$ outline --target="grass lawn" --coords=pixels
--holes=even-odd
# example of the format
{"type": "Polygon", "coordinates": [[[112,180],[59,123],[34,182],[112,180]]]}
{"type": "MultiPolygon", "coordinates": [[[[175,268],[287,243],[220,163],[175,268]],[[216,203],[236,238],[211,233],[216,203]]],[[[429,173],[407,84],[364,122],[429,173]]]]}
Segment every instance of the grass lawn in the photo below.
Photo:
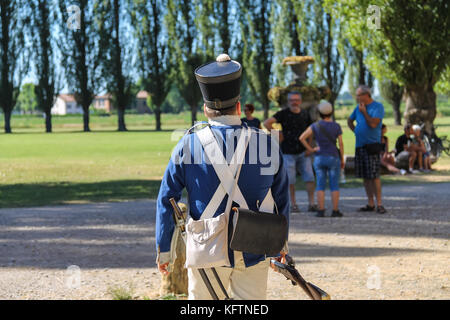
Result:
{"type": "MultiPolygon", "coordinates": [[[[161,178],[173,148],[180,137],[180,131],[173,130],[189,128],[190,116],[187,112],[181,115],[163,115],[163,132],[155,132],[153,117],[148,115],[127,115],[126,120],[129,132],[116,132],[117,117],[113,116],[109,117],[91,116],[91,132],[87,133],[82,132],[82,116],[53,117],[53,134],[45,134],[43,118],[18,116],[13,116],[12,123],[13,134],[7,135],[0,133],[0,207],[19,207],[100,201],[118,201],[131,199],[156,198],[161,178]]],[[[442,157],[435,166],[441,170],[425,176],[383,176],[383,183],[398,183],[450,181],[450,157],[442,157]]],[[[345,154],[354,154],[354,135],[346,126],[345,121],[339,121],[344,131],[345,154]]],[[[390,148],[394,148],[395,140],[403,131],[400,126],[393,126],[393,120],[388,118],[385,122],[389,127],[390,148]]],[[[439,135],[450,135],[450,117],[436,119],[439,135]]],[[[361,181],[347,176],[347,187],[361,186],[361,181]]],[[[204,120],[203,114],[199,114],[199,120],[204,120]]],[[[299,178],[298,188],[303,188],[299,178]]]]}

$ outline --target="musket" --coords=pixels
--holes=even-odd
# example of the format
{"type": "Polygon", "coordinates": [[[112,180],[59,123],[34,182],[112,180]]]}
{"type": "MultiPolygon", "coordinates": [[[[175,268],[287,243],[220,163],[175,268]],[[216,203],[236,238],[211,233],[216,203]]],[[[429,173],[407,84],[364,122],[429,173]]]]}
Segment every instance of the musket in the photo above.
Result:
{"type": "Polygon", "coordinates": [[[186,232],[185,228],[186,222],[186,216],[183,212],[174,198],[170,198],[169,201],[172,206],[174,210],[173,213],[173,217],[177,228],[181,229],[180,230],[183,241],[186,243],[186,232]]]}
{"type": "Polygon", "coordinates": [[[313,284],[308,282],[303,278],[295,267],[294,261],[291,256],[286,255],[286,265],[274,259],[271,259],[271,263],[274,269],[278,272],[282,274],[289,280],[291,280],[292,284],[300,286],[305,292],[312,300],[330,300],[329,294],[313,284]]]}
{"type": "MultiPolygon", "coordinates": [[[[176,225],[180,230],[181,235],[185,244],[186,242],[186,227],[185,229],[186,221],[186,216],[179,206],[174,198],[170,198],[169,201],[172,206],[174,210],[174,214],[173,217],[176,225]]],[[[205,270],[203,268],[199,268],[198,271],[203,281],[213,300],[220,300],[214,289],[207,275],[205,270]]],[[[218,283],[221,290],[224,295],[226,300],[231,300],[219,277],[215,269],[216,268],[211,268],[212,271],[215,278],[218,283]]]]}

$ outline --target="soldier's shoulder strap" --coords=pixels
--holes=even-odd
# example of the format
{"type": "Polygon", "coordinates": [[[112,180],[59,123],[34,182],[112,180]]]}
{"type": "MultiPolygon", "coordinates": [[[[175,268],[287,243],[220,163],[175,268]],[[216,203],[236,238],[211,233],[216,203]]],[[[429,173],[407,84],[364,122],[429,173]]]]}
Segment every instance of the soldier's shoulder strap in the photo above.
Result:
{"type": "Polygon", "coordinates": [[[209,123],[204,121],[200,121],[196,123],[195,122],[194,126],[193,126],[186,131],[186,135],[197,132],[202,129],[210,125],[209,124],[209,123]]]}

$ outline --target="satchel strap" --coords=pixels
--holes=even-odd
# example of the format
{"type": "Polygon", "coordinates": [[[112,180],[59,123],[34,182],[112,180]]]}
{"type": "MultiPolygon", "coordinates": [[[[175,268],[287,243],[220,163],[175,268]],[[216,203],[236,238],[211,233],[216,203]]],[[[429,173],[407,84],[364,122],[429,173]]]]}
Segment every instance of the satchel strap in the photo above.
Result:
{"type": "Polygon", "coordinates": [[[325,130],[320,124],[320,122],[316,122],[316,126],[317,128],[332,144],[333,145],[335,146],[340,156],[340,151],[338,147],[336,145],[336,139],[333,139],[328,131],[325,130]]]}
{"type": "Polygon", "coordinates": [[[235,152],[233,155],[230,165],[228,165],[224,157],[216,139],[210,127],[208,126],[196,133],[202,145],[206,155],[210,161],[220,181],[219,186],[205,209],[202,215],[201,219],[204,219],[213,217],[225,196],[225,195],[229,195],[227,205],[229,212],[233,200],[237,202],[242,208],[248,208],[247,204],[237,183],[238,179],[239,179],[240,169],[245,158],[245,155],[251,134],[251,129],[247,127],[248,128],[242,130],[235,152]]]}
{"type": "Polygon", "coordinates": [[[271,213],[273,212],[277,214],[279,214],[278,209],[272,195],[272,194],[270,187],[266,195],[266,196],[259,207],[258,208],[259,211],[271,213]]]}

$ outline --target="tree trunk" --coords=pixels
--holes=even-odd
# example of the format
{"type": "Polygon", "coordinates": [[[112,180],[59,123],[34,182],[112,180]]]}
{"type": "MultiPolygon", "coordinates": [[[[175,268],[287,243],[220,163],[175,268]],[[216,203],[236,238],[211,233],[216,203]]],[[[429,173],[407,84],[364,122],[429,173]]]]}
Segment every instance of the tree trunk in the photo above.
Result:
{"type": "Polygon", "coordinates": [[[263,101],[262,103],[263,107],[264,115],[263,113],[264,120],[268,119],[269,118],[269,114],[270,102],[268,101],[263,101]]]}
{"type": "Polygon", "coordinates": [[[52,133],[52,116],[50,111],[44,113],[45,115],[45,121],[46,129],[46,133],[52,133]]]}
{"type": "Polygon", "coordinates": [[[433,122],[436,116],[436,95],[431,85],[426,86],[406,86],[405,91],[406,104],[404,116],[405,120],[410,124],[420,124],[425,123],[425,130],[429,133],[431,133],[433,122]]]}
{"type": "Polygon", "coordinates": [[[154,109],[155,115],[156,127],[156,131],[161,131],[161,111],[160,106],[155,106],[155,111],[154,109]]]}
{"type": "Polygon", "coordinates": [[[90,132],[89,123],[90,120],[89,109],[84,109],[83,118],[83,131],[86,132],[90,132]]]}
{"type": "Polygon", "coordinates": [[[335,114],[335,102],[337,97],[336,95],[336,98],[334,94],[331,94],[331,95],[328,102],[332,105],[332,120],[335,121],[336,121],[335,114]]]}
{"type": "Polygon", "coordinates": [[[401,125],[401,110],[400,112],[401,99],[399,102],[395,102],[393,105],[393,111],[394,115],[395,125],[401,125]]]}
{"type": "Polygon", "coordinates": [[[193,105],[192,107],[191,105],[191,125],[193,126],[197,120],[197,105],[193,105]]]}
{"type": "Polygon", "coordinates": [[[11,111],[5,111],[4,114],[4,125],[5,133],[12,133],[10,122],[11,120],[11,111]]]}
{"type": "Polygon", "coordinates": [[[118,109],[118,131],[128,131],[125,124],[125,109],[120,107],[118,109]]]}

